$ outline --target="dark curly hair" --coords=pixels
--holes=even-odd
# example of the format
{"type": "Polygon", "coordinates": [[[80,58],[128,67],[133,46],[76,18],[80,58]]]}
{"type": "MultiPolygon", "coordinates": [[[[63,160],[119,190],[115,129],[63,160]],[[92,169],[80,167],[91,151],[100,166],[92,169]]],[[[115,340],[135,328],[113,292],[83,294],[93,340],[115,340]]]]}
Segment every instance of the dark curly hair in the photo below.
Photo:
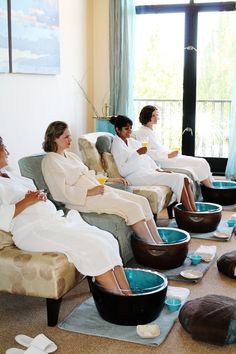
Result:
{"type": "Polygon", "coordinates": [[[120,130],[124,127],[127,127],[125,126],[130,125],[132,128],[133,123],[131,119],[126,116],[120,115],[116,116],[112,116],[110,119],[110,123],[114,125],[117,132],[117,129],[120,130]]]}
{"type": "Polygon", "coordinates": [[[47,152],[57,152],[57,144],[55,143],[55,139],[60,137],[68,127],[67,123],[66,123],[62,121],[53,121],[48,127],[45,133],[44,140],[43,144],[42,145],[44,151],[47,152]]]}
{"type": "Polygon", "coordinates": [[[144,106],[140,112],[139,119],[139,120],[142,125],[146,125],[147,123],[151,121],[152,114],[155,110],[159,109],[155,106],[151,105],[146,105],[148,106],[144,106]]]}

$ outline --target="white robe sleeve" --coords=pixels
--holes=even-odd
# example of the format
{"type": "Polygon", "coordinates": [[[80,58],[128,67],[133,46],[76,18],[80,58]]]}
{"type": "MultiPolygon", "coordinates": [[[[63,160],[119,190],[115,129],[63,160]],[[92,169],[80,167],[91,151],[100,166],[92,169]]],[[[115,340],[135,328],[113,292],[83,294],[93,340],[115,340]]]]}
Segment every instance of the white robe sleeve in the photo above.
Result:
{"type": "Polygon", "coordinates": [[[49,155],[47,155],[42,162],[42,170],[44,178],[46,183],[49,188],[50,192],[55,200],[67,204],[84,205],[86,200],[87,194],[87,188],[83,186],[76,184],[71,185],[67,183],[66,178],[66,165],[63,169],[63,165],[58,163],[57,159],[49,155]]]}
{"type": "Polygon", "coordinates": [[[168,159],[168,149],[162,144],[161,143],[157,133],[152,130],[149,128],[143,126],[141,127],[140,127],[136,133],[136,137],[138,141],[139,140],[144,136],[149,138],[148,150],[147,153],[152,159],[156,161],[166,159],[168,159]]]}
{"type": "Polygon", "coordinates": [[[149,139],[149,144],[148,155],[155,160],[159,160],[168,159],[168,149],[165,148],[160,142],[157,135],[156,136],[154,132],[153,133],[149,139]]]}
{"type": "MultiPolygon", "coordinates": [[[[131,174],[135,172],[137,172],[137,168],[140,155],[138,154],[134,148],[129,148],[117,135],[113,140],[112,147],[111,151],[115,161],[118,169],[121,176],[126,177],[131,174]]],[[[137,149],[141,146],[139,142],[137,142],[137,149]]]]}
{"type": "Polygon", "coordinates": [[[1,187],[0,190],[0,229],[7,232],[11,231],[11,229],[12,219],[14,218],[15,210],[15,205],[13,204],[6,204],[4,200],[4,192],[3,188],[5,187],[0,186],[1,187]]]}

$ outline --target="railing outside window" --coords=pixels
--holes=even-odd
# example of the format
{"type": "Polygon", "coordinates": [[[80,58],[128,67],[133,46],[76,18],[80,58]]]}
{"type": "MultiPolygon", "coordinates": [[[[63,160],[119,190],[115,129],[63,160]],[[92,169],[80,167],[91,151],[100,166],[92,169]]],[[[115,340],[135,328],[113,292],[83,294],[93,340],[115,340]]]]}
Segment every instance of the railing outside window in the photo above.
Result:
{"type": "MultiPolygon", "coordinates": [[[[196,139],[195,150],[195,155],[197,156],[228,157],[229,133],[229,126],[231,107],[231,100],[198,100],[196,103],[197,126],[195,128],[196,139]]],[[[152,105],[160,107],[161,111],[160,120],[158,123],[156,128],[160,134],[161,139],[164,144],[171,149],[181,148],[182,132],[182,101],[173,99],[166,100],[143,99],[134,99],[134,105],[136,121],[134,125],[135,130],[139,124],[138,119],[139,113],[143,106],[148,105],[152,105]]]]}

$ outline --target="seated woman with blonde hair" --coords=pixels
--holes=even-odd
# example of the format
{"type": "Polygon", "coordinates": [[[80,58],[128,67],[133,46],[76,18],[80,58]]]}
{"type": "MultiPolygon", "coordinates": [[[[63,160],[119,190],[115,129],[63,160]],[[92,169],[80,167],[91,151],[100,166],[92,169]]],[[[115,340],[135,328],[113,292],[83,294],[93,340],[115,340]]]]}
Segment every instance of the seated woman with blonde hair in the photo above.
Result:
{"type": "Polygon", "coordinates": [[[152,244],[160,243],[163,240],[159,236],[150,206],[146,198],[135,194],[120,190],[104,185],[100,185],[95,176],[94,171],[89,171],[88,169],[77,155],[69,151],[72,141],[70,131],[67,124],[61,121],[55,121],[50,124],[45,133],[43,148],[47,154],[42,161],[42,170],[45,180],[54,199],[65,204],[67,208],[77,210],[81,212],[90,212],[112,214],[122,217],[125,221],[143,241],[152,244]]]}
{"type": "Polygon", "coordinates": [[[204,158],[200,158],[196,157],[183,155],[179,154],[178,150],[170,151],[161,143],[157,133],[153,129],[154,125],[158,122],[160,113],[158,108],[151,105],[147,105],[140,110],[139,120],[142,125],[136,132],[136,139],[140,141],[144,137],[148,137],[148,146],[147,153],[153,160],[159,164],[161,168],[180,168],[189,169],[193,175],[194,180],[203,184],[208,187],[212,187],[212,176],[209,164],[204,158]]]}
{"type": "Polygon", "coordinates": [[[95,276],[97,282],[108,291],[121,295],[125,294],[130,295],[131,291],[123,269],[122,262],[119,253],[119,248],[118,243],[111,234],[88,224],[83,220],[77,211],[71,210],[65,218],[62,211],[57,211],[53,203],[50,202],[43,191],[37,190],[33,183],[30,179],[24,177],[16,176],[11,173],[6,173],[5,168],[8,163],[8,157],[9,153],[0,136],[0,229],[13,234],[13,240],[17,247],[25,251],[42,252],[60,252],[64,253],[82,275],[95,276]]]}

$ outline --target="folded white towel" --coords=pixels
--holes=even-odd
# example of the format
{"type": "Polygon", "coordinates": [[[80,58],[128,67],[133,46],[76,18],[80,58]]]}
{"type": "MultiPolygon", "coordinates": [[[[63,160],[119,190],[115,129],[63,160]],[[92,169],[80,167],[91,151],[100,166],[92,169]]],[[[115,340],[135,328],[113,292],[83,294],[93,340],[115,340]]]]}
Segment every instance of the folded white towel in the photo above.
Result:
{"type": "Polygon", "coordinates": [[[190,294],[190,290],[186,288],[180,287],[178,287],[168,286],[167,293],[167,295],[165,296],[180,299],[181,301],[185,301],[189,295],[190,294]]]}
{"type": "Polygon", "coordinates": [[[138,335],[142,338],[154,338],[160,335],[160,328],[158,324],[147,324],[145,325],[137,325],[136,330],[138,335]]]}
{"type": "Polygon", "coordinates": [[[194,253],[199,255],[202,256],[203,260],[207,262],[211,261],[215,256],[216,252],[216,246],[210,246],[200,245],[200,246],[194,253]]]}

